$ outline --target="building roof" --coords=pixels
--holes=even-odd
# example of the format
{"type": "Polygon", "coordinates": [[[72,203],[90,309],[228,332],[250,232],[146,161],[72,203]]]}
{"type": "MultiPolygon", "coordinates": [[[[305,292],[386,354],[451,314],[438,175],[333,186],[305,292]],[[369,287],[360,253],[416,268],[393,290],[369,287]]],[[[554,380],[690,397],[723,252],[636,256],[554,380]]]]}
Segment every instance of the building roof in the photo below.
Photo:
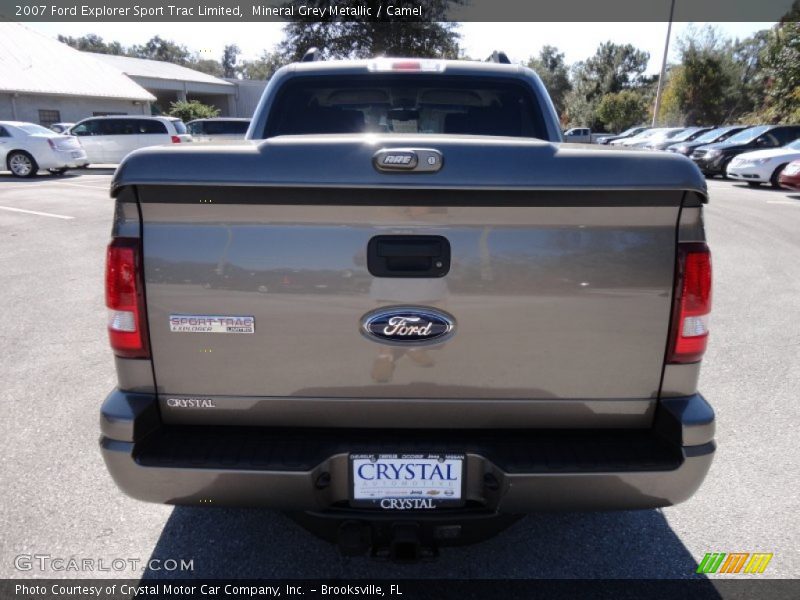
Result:
{"type": "Polygon", "coordinates": [[[161,61],[122,56],[92,53],[85,52],[86,55],[94,58],[107,65],[115,68],[131,77],[136,77],[190,82],[228,86],[233,86],[233,84],[217,77],[172,63],[161,61]]]}
{"type": "Polygon", "coordinates": [[[155,97],[116,68],[95,59],[87,53],[83,53],[18,23],[0,21],[0,92],[10,92],[115,98],[142,101],[154,101],[155,97]]]}

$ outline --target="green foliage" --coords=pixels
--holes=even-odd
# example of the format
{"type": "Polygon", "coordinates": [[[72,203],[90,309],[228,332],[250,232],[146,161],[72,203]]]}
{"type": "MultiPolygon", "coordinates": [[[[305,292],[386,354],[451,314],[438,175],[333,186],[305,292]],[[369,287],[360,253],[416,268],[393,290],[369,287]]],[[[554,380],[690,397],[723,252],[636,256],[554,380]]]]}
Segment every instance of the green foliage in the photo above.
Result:
{"type": "Polygon", "coordinates": [[[236,64],[241,51],[237,44],[230,44],[225,46],[221,63],[222,75],[227,78],[235,78],[237,70],[236,64]]]}
{"type": "Polygon", "coordinates": [[[239,74],[245,79],[258,80],[267,80],[281,67],[289,62],[283,55],[276,51],[270,52],[264,51],[259,59],[252,61],[244,61],[238,69],[239,74]]]}
{"type": "Polygon", "coordinates": [[[186,65],[191,60],[191,52],[184,46],[176,43],[170,40],[166,40],[157,35],[144,44],[131,46],[127,51],[126,54],[133,57],[174,63],[181,65],[186,65]]]}
{"type": "Polygon", "coordinates": [[[558,115],[562,115],[564,111],[565,96],[571,90],[571,84],[569,78],[569,71],[564,59],[564,53],[559,52],[556,47],[545,45],[540,51],[538,57],[530,57],[526,65],[536,71],[550,95],[558,115]]]}
{"type": "Polygon", "coordinates": [[[204,118],[212,118],[217,116],[220,111],[218,108],[204,104],[196,100],[189,101],[179,101],[170,103],[169,115],[180,118],[183,122],[188,122],[195,119],[204,118]]]}
{"type": "Polygon", "coordinates": [[[223,69],[219,61],[212,59],[205,59],[193,58],[184,66],[217,77],[223,77],[224,75],[223,69]]]}
{"type": "Polygon", "coordinates": [[[770,32],[762,55],[766,85],[764,102],[759,112],[763,119],[770,122],[800,123],[800,23],[788,21],[775,26],[770,32]]]}
{"type": "Polygon", "coordinates": [[[58,41],[66,44],[78,50],[82,51],[115,55],[124,55],[125,51],[122,45],[116,41],[108,43],[104,42],[103,38],[95,34],[89,34],[75,38],[68,36],[58,35],[58,41]]]}
{"type": "MultiPolygon", "coordinates": [[[[729,121],[737,111],[737,106],[741,101],[741,86],[743,66],[733,61],[734,49],[731,41],[721,39],[714,28],[708,26],[701,30],[689,29],[685,36],[678,40],[678,46],[681,58],[681,67],[668,82],[670,101],[670,110],[681,115],[681,124],[690,125],[721,124],[729,121]]],[[[667,113],[661,111],[660,118],[667,113]]]]}
{"type": "Polygon", "coordinates": [[[648,112],[648,105],[642,94],[632,90],[622,90],[618,92],[605,95],[599,103],[596,116],[609,130],[618,132],[642,123],[646,119],[648,112]]]}
{"type": "MultiPolygon", "coordinates": [[[[384,6],[381,21],[374,21],[334,18],[324,22],[308,21],[293,21],[284,26],[284,39],[278,50],[289,62],[300,60],[306,51],[312,47],[319,48],[323,58],[366,58],[384,55],[411,57],[444,58],[457,58],[459,54],[457,24],[444,20],[450,6],[463,4],[465,0],[430,0],[424,4],[424,17],[388,17],[384,6]]],[[[336,5],[342,7],[366,7],[371,9],[373,15],[377,15],[380,6],[384,4],[381,0],[343,0],[336,5]]],[[[305,4],[328,6],[328,0],[313,0],[305,4]]]]}
{"type": "Polygon", "coordinates": [[[595,54],[587,60],[573,65],[572,74],[572,89],[567,95],[565,101],[567,121],[572,126],[585,126],[597,129],[601,124],[597,116],[597,110],[604,95],[617,93],[625,89],[640,89],[649,84],[643,77],[649,59],[649,54],[636,48],[629,44],[619,45],[612,42],[605,42],[599,46],[595,54]]]}

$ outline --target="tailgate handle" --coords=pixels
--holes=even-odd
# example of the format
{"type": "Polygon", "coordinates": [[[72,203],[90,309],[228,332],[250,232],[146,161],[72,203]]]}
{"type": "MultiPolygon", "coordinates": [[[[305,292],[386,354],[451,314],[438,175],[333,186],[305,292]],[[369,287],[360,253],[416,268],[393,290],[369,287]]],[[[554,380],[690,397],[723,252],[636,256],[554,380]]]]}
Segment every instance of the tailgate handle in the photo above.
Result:
{"type": "Polygon", "coordinates": [[[402,236],[394,235],[376,236],[370,239],[367,250],[367,264],[369,272],[376,277],[404,277],[435,278],[442,277],[449,272],[450,264],[450,245],[447,239],[441,236],[406,235],[402,236]]]}

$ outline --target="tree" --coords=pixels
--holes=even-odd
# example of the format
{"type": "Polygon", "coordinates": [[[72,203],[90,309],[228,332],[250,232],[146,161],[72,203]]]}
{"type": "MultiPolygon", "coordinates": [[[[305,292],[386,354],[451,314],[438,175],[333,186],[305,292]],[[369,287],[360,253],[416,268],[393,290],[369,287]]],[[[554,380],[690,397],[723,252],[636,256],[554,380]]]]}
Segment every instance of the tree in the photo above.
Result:
{"type": "Polygon", "coordinates": [[[126,52],[120,43],[115,41],[108,43],[104,42],[103,38],[95,34],[88,34],[75,38],[68,36],[58,35],[58,40],[78,50],[82,51],[106,54],[121,55],[126,52]]]}
{"type": "Polygon", "coordinates": [[[185,65],[190,62],[191,52],[184,46],[156,35],[144,44],[130,47],[127,54],[134,57],[169,62],[181,65],[185,65]]]}
{"type": "Polygon", "coordinates": [[[649,60],[649,54],[629,44],[619,45],[612,42],[605,42],[600,45],[594,55],[585,61],[577,63],[572,68],[572,89],[565,98],[565,104],[567,120],[571,125],[597,128],[600,124],[596,116],[596,111],[603,96],[620,92],[624,89],[639,89],[649,84],[643,75],[649,60]]]}
{"type": "Polygon", "coordinates": [[[199,56],[193,56],[186,65],[189,68],[217,77],[223,77],[223,68],[219,61],[212,59],[207,59],[199,58],[199,56]]]}
{"type": "Polygon", "coordinates": [[[195,119],[204,118],[211,118],[216,117],[221,110],[212,106],[206,105],[196,100],[189,101],[179,101],[170,103],[169,115],[180,118],[183,122],[188,122],[195,119]]]}
{"type": "Polygon", "coordinates": [[[605,95],[599,102],[596,117],[612,131],[622,131],[632,126],[641,124],[648,115],[648,107],[645,99],[641,93],[631,90],[623,90],[619,92],[605,95]]]}
{"type": "Polygon", "coordinates": [[[763,54],[764,73],[766,77],[766,93],[760,113],[768,122],[800,123],[800,23],[795,21],[785,21],[775,26],[770,32],[763,54]]]}
{"type": "Polygon", "coordinates": [[[666,100],[658,116],[660,120],[683,125],[713,125],[730,121],[741,102],[741,90],[742,66],[735,63],[733,46],[729,40],[723,40],[712,26],[701,30],[689,29],[685,35],[677,41],[681,59],[680,68],[673,70],[665,88],[666,100]]]}
{"type": "Polygon", "coordinates": [[[536,71],[548,91],[559,117],[564,111],[564,98],[571,88],[568,69],[564,59],[564,53],[559,52],[557,48],[546,44],[540,51],[538,57],[531,57],[526,65],[536,71]]]}
{"type": "MultiPolygon", "coordinates": [[[[355,20],[342,17],[332,17],[323,22],[313,21],[292,21],[284,27],[284,39],[280,45],[279,51],[289,62],[300,60],[310,47],[317,47],[324,58],[366,58],[383,55],[421,57],[457,58],[459,54],[457,24],[445,21],[448,9],[453,5],[463,4],[465,0],[430,0],[424,4],[425,15],[421,17],[388,17],[385,8],[380,0],[343,0],[336,5],[342,8],[354,8],[365,7],[371,10],[372,19],[382,10],[381,20],[355,20]]],[[[329,0],[315,0],[306,2],[308,6],[329,7],[329,0]]]]}
{"type": "Polygon", "coordinates": [[[750,112],[760,107],[763,101],[766,82],[766,75],[764,71],[763,57],[769,38],[769,30],[762,30],[743,40],[736,39],[733,44],[733,62],[738,68],[738,81],[737,88],[739,92],[735,97],[731,112],[731,117],[737,117],[746,112],[750,112]]]}
{"type": "Polygon", "coordinates": [[[269,80],[276,70],[288,63],[288,60],[280,53],[276,51],[264,51],[260,57],[253,61],[244,61],[238,68],[238,72],[244,79],[259,80],[269,80]]]}
{"type": "Polygon", "coordinates": [[[236,65],[239,54],[240,55],[241,51],[238,45],[234,43],[225,46],[221,63],[222,65],[223,76],[227,78],[234,78],[237,72],[236,65]]]}
{"type": "Polygon", "coordinates": [[[682,64],[668,67],[666,83],[663,89],[660,107],[657,121],[662,125],[667,126],[675,126],[684,123],[684,116],[682,104],[682,90],[686,87],[685,74],[682,64]]]}

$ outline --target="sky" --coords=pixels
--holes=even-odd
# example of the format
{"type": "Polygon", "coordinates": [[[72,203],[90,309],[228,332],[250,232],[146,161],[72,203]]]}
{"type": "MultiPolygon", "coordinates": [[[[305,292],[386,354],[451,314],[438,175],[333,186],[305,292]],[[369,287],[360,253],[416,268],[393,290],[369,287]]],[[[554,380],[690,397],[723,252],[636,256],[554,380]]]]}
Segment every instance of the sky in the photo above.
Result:
{"type": "MultiPolygon", "coordinates": [[[[503,23],[497,22],[487,23],[469,22],[460,24],[461,44],[470,57],[487,57],[494,50],[504,50],[514,62],[536,55],[544,44],[558,47],[569,64],[590,57],[600,43],[610,40],[619,43],[629,43],[651,54],[647,73],[658,73],[662,59],[667,26],[664,22],[592,23],[571,22],[567,23],[503,23]]],[[[162,23],[60,22],[56,23],[24,23],[29,27],[55,38],[59,34],[75,37],[89,33],[98,34],[107,41],[118,41],[126,46],[143,43],[155,35],[178,42],[201,54],[205,58],[220,58],[225,45],[234,42],[241,48],[243,60],[257,58],[264,49],[272,49],[282,38],[282,24],[266,22],[231,23],[162,23]]],[[[770,27],[773,23],[711,22],[724,36],[744,38],[759,30],[770,27]]],[[[674,41],[692,24],[686,23],[673,23],[670,60],[676,60],[674,41]]],[[[702,27],[706,23],[694,23],[694,27],[702,27]]]]}

